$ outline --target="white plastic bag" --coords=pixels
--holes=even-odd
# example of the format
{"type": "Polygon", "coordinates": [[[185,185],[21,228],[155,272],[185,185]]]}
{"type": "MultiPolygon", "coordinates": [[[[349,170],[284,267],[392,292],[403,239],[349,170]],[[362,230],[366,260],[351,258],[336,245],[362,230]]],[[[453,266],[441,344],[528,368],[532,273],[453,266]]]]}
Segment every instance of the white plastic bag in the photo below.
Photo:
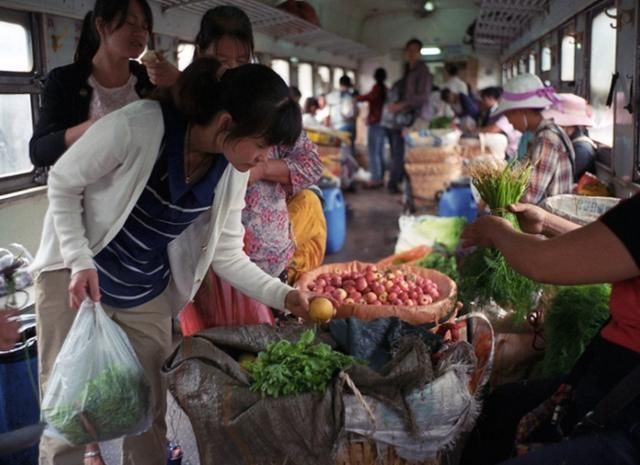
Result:
{"type": "Polygon", "coordinates": [[[150,389],[141,365],[124,331],[106,315],[100,304],[85,299],[56,359],[41,407],[43,418],[48,424],[45,434],[62,438],[75,445],[108,440],[145,431],[151,426],[150,401],[150,389]]]}

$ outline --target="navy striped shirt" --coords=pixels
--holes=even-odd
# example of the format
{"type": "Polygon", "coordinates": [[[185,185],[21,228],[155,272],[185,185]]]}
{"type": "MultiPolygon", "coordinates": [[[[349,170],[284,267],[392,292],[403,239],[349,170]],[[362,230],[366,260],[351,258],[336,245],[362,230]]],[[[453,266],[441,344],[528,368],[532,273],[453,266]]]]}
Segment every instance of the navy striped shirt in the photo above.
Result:
{"type": "Polygon", "coordinates": [[[97,268],[103,303],[118,308],[130,308],[146,303],[163,292],[170,280],[170,269],[167,248],[168,244],[179,235],[204,212],[209,210],[213,202],[215,188],[227,166],[228,162],[223,155],[214,155],[214,163],[205,176],[191,187],[185,181],[184,158],[184,146],[187,123],[179,117],[173,108],[162,106],[165,132],[159,156],[145,187],[123,227],[109,244],[93,258],[97,268]]]}

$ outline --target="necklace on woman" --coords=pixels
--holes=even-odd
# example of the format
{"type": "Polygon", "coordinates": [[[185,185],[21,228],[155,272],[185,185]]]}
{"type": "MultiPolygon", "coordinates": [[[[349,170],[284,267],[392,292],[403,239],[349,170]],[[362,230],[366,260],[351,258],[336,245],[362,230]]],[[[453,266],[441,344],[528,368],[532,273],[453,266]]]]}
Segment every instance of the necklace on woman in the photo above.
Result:
{"type": "Polygon", "coordinates": [[[190,136],[190,126],[188,126],[185,136],[184,162],[185,180],[186,184],[190,185],[193,184],[202,178],[202,177],[210,167],[212,162],[212,157],[209,155],[203,154],[199,152],[193,152],[189,150],[190,136]],[[193,164],[194,159],[198,160],[193,164]]]}

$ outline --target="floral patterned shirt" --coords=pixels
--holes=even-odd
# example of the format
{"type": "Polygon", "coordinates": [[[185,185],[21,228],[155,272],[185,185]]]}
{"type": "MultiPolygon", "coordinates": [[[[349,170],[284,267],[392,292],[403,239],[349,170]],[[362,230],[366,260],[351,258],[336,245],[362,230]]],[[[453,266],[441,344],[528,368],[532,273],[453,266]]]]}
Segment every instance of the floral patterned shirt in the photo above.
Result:
{"type": "Polygon", "coordinates": [[[293,147],[278,146],[269,153],[268,159],[281,159],[285,161],[290,171],[291,186],[268,181],[259,181],[247,187],[246,206],[242,214],[242,221],[245,228],[245,251],[260,268],[272,276],[278,276],[285,270],[295,251],[295,246],[287,209],[287,199],[301,190],[317,182],[321,176],[323,168],[315,144],[311,142],[303,131],[293,147]]]}

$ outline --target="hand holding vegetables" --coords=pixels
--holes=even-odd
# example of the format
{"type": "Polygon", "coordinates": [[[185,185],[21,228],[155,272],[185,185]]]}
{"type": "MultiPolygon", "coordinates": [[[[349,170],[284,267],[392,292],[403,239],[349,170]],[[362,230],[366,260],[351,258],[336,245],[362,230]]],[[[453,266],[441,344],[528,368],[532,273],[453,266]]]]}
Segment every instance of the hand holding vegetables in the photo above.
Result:
{"type": "Polygon", "coordinates": [[[520,227],[523,232],[531,234],[543,234],[548,213],[540,207],[532,204],[522,203],[516,203],[508,206],[508,210],[516,215],[520,227]]]}
{"type": "Polygon", "coordinates": [[[463,248],[474,246],[487,247],[495,247],[494,238],[502,234],[506,231],[513,230],[511,223],[504,218],[496,216],[484,216],[479,218],[473,223],[467,226],[464,230],[461,237],[462,241],[463,248]]]}

